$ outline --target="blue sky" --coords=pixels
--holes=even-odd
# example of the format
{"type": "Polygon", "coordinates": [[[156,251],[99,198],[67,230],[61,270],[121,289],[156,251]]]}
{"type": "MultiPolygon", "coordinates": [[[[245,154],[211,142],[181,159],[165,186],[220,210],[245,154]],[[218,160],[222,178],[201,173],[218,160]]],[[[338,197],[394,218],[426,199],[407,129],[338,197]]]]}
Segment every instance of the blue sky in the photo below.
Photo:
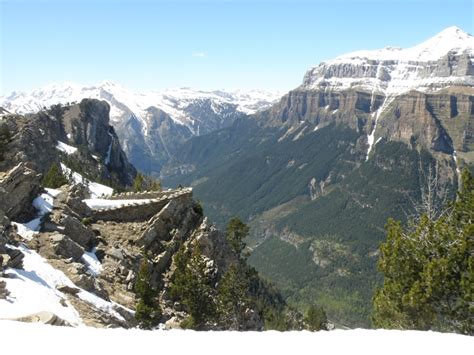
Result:
{"type": "Polygon", "coordinates": [[[201,89],[263,89],[287,91],[299,85],[306,70],[321,61],[353,50],[378,48],[390,45],[409,47],[429,38],[449,26],[456,25],[470,33],[474,32],[474,1],[444,1],[430,0],[407,1],[385,0],[348,1],[260,0],[195,1],[187,0],[163,1],[77,0],[0,0],[0,30],[1,52],[0,94],[6,94],[14,90],[27,90],[55,82],[73,81],[84,84],[94,84],[109,79],[135,90],[162,89],[172,87],[188,86],[201,89]]]}

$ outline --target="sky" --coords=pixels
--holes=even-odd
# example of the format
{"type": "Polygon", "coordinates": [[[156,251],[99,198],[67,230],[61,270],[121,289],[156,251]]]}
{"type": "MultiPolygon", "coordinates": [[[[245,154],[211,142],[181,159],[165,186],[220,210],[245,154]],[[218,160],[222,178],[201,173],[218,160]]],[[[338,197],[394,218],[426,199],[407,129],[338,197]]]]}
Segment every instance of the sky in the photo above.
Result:
{"type": "Polygon", "coordinates": [[[470,33],[474,33],[474,0],[411,0],[364,0],[312,0],[195,0],[154,1],[148,0],[0,0],[0,96],[14,91],[29,90],[50,84],[69,81],[89,85],[97,84],[105,80],[112,80],[132,90],[143,91],[185,86],[200,89],[259,89],[285,92],[300,85],[306,70],[324,60],[355,50],[381,48],[388,45],[410,47],[428,39],[447,27],[455,25],[470,33]]]}

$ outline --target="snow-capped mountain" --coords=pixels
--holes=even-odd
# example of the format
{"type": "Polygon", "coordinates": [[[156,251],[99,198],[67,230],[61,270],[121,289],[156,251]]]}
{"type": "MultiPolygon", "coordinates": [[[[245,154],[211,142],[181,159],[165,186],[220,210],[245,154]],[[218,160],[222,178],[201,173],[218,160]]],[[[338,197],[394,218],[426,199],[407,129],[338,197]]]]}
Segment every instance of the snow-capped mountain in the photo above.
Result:
{"type": "Polygon", "coordinates": [[[307,71],[301,89],[326,90],[339,91],[354,88],[370,90],[390,96],[397,95],[415,89],[419,91],[433,91],[451,85],[474,86],[474,37],[457,27],[453,26],[446,29],[421,44],[406,49],[391,47],[375,50],[362,50],[342,55],[334,59],[323,62],[307,71]]]}
{"type": "Polygon", "coordinates": [[[129,90],[111,81],[106,81],[97,86],[84,86],[73,83],[55,84],[28,92],[14,92],[9,95],[0,97],[0,106],[12,113],[24,114],[34,112],[58,103],[65,104],[88,98],[104,100],[110,105],[110,118],[122,145],[132,163],[144,172],[159,174],[162,164],[173,159],[175,153],[181,144],[193,136],[206,134],[231,125],[236,119],[266,108],[279,98],[281,94],[257,90],[251,91],[201,91],[183,88],[141,93],[129,90]]]}
{"type": "Polygon", "coordinates": [[[112,122],[120,122],[132,115],[137,118],[145,134],[147,134],[150,116],[149,109],[154,107],[164,112],[176,123],[188,127],[193,135],[205,134],[217,128],[234,112],[249,114],[267,108],[282,95],[277,92],[270,92],[259,90],[243,91],[239,90],[233,91],[202,91],[189,88],[178,88],[161,91],[135,92],[111,81],[105,81],[98,85],[92,86],[85,86],[73,83],[54,84],[28,92],[14,92],[9,95],[0,97],[0,106],[9,111],[21,114],[36,112],[45,107],[60,103],[79,101],[85,98],[94,98],[107,101],[111,107],[110,115],[112,122]],[[213,119],[220,122],[207,122],[213,119]],[[217,117],[209,117],[211,114],[217,117]],[[204,113],[199,111],[204,109],[204,113]]]}

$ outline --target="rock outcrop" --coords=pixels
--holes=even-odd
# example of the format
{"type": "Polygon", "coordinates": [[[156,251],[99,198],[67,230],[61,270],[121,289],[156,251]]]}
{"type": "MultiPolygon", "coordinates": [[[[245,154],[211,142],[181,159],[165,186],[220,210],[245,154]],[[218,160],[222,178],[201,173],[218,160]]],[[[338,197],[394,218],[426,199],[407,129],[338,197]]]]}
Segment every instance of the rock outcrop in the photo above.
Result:
{"type": "Polygon", "coordinates": [[[38,193],[40,189],[40,176],[23,163],[20,163],[4,173],[0,172],[0,210],[3,211],[4,215],[11,219],[20,220],[31,214],[32,208],[31,202],[38,193]]]}
{"type": "Polygon", "coordinates": [[[113,185],[131,186],[137,171],[129,162],[121,147],[117,136],[112,126],[109,125],[109,105],[101,100],[85,99],[81,103],[65,106],[57,105],[37,113],[24,116],[10,114],[2,116],[1,126],[9,133],[10,138],[4,150],[4,155],[0,163],[0,171],[6,171],[20,162],[28,163],[35,172],[45,173],[53,163],[62,162],[74,171],[79,173],[92,180],[103,180],[108,181],[113,185]],[[74,151],[63,153],[58,147],[59,142],[70,145],[74,151]]]}

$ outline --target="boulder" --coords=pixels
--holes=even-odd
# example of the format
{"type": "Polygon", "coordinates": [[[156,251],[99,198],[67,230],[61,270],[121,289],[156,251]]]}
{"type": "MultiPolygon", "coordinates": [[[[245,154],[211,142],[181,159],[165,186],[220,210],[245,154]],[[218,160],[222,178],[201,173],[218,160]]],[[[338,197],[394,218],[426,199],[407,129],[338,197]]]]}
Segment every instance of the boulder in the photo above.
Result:
{"type": "Polygon", "coordinates": [[[80,292],[80,289],[66,285],[58,285],[56,288],[58,291],[72,295],[75,295],[80,292]]]}
{"type": "Polygon", "coordinates": [[[36,174],[33,170],[29,169],[24,163],[20,163],[5,173],[0,173],[0,210],[4,211],[4,214],[11,219],[21,219],[26,215],[33,211],[32,202],[33,198],[40,192],[40,175],[36,174]]]}
{"type": "Polygon", "coordinates": [[[55,254],[64,258],[71,258],[75,261],[79,261],[84,253],[84,248],[67,236],[59,233],[55,233],[50,236],[50,241],[52,245],[55,254]]]}
{"type": "Polygon", "coordinates": [[[18,269],[22,269],[23,267],[23,261],[24,255],[20,250],[16,249],[8,249],[7,252],[9,259],[7,262],[6,266],[10,268],[18,269]]]}
{"type": "Polygon", "coordinates": [[[93,246],[93,242],[95,238],[95,235],[92,230],[83,225],[76,217],[66,216],[62,221],[64,228],[64,233],[70,238],[85,249],[90,250],[93,246]]]}
{"type": "Polygon", "coordinates": [[[65,202],[68,207],[77,214],[82,217],[87,217],[91,216],[92,212],[92,210],[83,202],[81,198],[70,196],[68,196],[65,202]]]}

